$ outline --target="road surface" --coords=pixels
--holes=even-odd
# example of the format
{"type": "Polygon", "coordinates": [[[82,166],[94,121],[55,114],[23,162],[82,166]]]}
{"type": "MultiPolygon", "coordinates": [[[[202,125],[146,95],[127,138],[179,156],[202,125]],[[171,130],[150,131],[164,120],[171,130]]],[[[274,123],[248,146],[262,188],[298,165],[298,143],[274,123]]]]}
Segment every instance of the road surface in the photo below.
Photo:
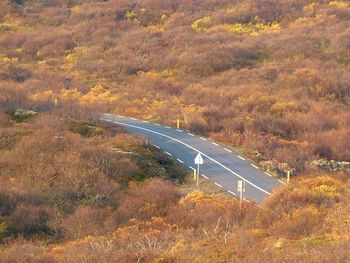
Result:
{"type": "Polygon", "coordinates": [[[254,201],[258,203],[262,203],[265,197],[271,194],[272,190],[282,185],[282,181],[275,178],[250,162],[240,153],[223,145],[203,137],[198,136],[183,130],[177,129],[167,126],[163,126],[158,124],[117,115],[103,114],[101,120],[124,126],[128,131],[148,138],[153,145],[170,157],[193,170],[197,167],[193,162],[197,154],[200,152],[204,160],[204,164],[200,166],[200,175],[206,179],[212,180],[218,187],[234,196],[239,197],[237,190],[237,181],[241,180],[245,181],[246,189],[243,198],[254,201]]]}

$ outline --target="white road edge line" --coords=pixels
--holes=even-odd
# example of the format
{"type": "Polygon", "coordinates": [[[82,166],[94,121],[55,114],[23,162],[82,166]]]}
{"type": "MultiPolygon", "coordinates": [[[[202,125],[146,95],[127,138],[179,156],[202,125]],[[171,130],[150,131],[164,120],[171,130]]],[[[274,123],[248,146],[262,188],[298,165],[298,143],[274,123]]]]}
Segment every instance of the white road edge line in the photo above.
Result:
{"type": "Polygon", "coordinates": [[[232,153],[232,151],[230,149],[224,148],[225,151],[232,153]]]}
{"type": "Polygon", "coordinates": [[[134,120],[138,120],[136,118],[130,117],[130,119],[134,120]]]}
{"type": "Polygon", "coordinates": [[[170,156],[172,156],[172,154],[166,151],[165,152],[166,154],[170,156]]]}
{"type": "Polygon", "coordinates": [[[249,203],[251,202],[251,201],[245,198],[242,199],[246,201],[249,203]]]}
{"type": "Polygon", "coordinates": [[[148,123],[149,123],[149,121],[144,120],[141,122],[148,123]]]}
{"type": "Polygon", "coordinates": [[[235,196],[237,195],[233,192],[229,190],[228,192],[233,195],[235,196]]]}
{"type": "Polygon", "coordinates": [[[200,137],[200,139],[207,141],[207,139],[203,137],[200,137]]]}
{"type": "Polygon", "coordinates": [[[271,177],[273,176],[269,173],[267,172],[266,172],[265,173],[265,174],[271,177]]]}
{"type": "Polygon", "coordinates": [[[167,126],[163,126],[166,128],[171,129],[171,127],[167,126]]]}
{"type": "Polygon", "coordinates": [[[243,160],[247,160],[246,159],[238,155],[237,156],[237,157],[243,160]]]}
{"type": "Polygon", "coordinates": [[[178,159],[176,160],[183,164],[184,162],[180,159],[178,159]]]}
{"type": "Polygon", "coordinates": [[[214,142],[212,142],[213,145],[218,146],[220,145],[214,142]]]}
{"type": "Polygon", "coordinates": [[[202,174],[200,175],[202,176],[207,179],[209,178],[205,175],[203,174],[202,174]]]}
{"type": "Polygon", "coordinates": [[[257,169],[259,169],[259,167],[255,166],[257,165],[251,164],[251,166],[257,169]]]}
{"type": "Polygon", "coordinates": [[[281,180],[277,180],[283,184],[286,184],[281,180]]]}
{"type": "Polygon", "coordinates": [[[214,184],[221,188],[222,188],[222,185],[218,184],[220,183],[215,182],[214,184]]]}
{"type": "Polygon", "coordinates": [[[196,169],[191,166],[188,167],[194,171],[196,171],[196,169]]]}
{"type": "Polygon", "coordinates": [[[183,130],[177,129],[178,132],[183,132],[183,130]]]}
{"type": "Polygon", "coordinates": [[[188,133],[188,135],[192,136],[196,136],[194,134],[190,133],[188,133]]]}
{"type": "MultiPolygon", "coordinates": [[[[220,166],[238,177],[257,189],[269,195],[271,195],[271,193],[265,190],[246,179],[229,168],[214,159],[197,149],[188,144],[170,136],[166,135],[156,131],[141,127],[135,125],[127,124],[121,122],[100,118],[103,120],[110,122],[116,123],[122,125],[131,127],[143,130],[159,135],[177,142],[184,145],[189,148],[195,151],[200,153],[205,157],[212,161],[220,166]]],[[[192,168],[190,168],[194,170],[196,169],[192,168]]]]}
{"type": "Polygon", "coordinates": [[[154,144],[152,145],[158,149],[160,149],[160,147],[154,144]]]}
{"type": "Polygon", "coordinates": [[[154,124],[157,126],[162,126],[160,124],[156,123],[154,124]]]}

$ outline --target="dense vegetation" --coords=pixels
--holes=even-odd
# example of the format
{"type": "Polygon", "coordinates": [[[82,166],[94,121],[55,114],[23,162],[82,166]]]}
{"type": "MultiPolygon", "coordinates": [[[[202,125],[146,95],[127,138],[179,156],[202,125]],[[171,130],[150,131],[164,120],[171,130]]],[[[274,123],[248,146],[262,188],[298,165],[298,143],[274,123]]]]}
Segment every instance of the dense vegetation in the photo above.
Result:
{"type": "Polygon", "coordinates": [[[278,190],[261,207],[250,203],[244,203],[242,213],[239,208],[239,201],[225,195],[203,180],[198,191],[186,179],[187,172],[156,150],[144,140],[125,133],[122,129],[97,123],[93,124],[62,118],[58,113],[40,114],[20,122],[10,114],[2,113],[0,132],[1,151],[0,166],[0,261],[8,263],[18,262],[174,262],[256,262],[257,257],[263,262],[270,262],[272,257],[278,262],[347,262],[350,258],[350,216],[349,212],[350,182],[347,172],[323,173],[316,177],[294,179],[293,183],[278,190]]]}
{"type": "Polygon", "coordinates": [[[350,148],[350,8],[349,1],[273,0],[2,0],[0,7],[0,262],[258,262],[311,262],[350,262],[350,187],[349,172],[350,148]],[[219,192],[215,193],[201,185],[201,191],[194,190],[186,177],[187,171],[152,148],[144,139],[130,135],[121,129],[99,122],[97,117],[100,112],[112,112],[174,125],[176,118],[187,129],[239,147],[260,165],[283,177],[290,170],[295,176],[290,184],[278,190],[260,207],[246,202],[240,214],[238,202],[219,192]]]}

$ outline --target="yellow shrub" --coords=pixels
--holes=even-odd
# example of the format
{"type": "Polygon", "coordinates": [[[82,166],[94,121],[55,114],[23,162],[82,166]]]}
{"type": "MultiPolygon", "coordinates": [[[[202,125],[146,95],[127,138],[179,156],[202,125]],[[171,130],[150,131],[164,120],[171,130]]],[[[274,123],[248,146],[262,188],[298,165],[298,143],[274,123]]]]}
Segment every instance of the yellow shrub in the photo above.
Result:
{"type": "Polygon", "coordinates": [[[212,17],[208,16],[196,20],[192,23],[191,28],[198,33],[205,32],[207,30],[211,23],[211,18],[212,17]]]}
{"type": "Polygon", "coordinates": [[[231,24],[220,24],[209,29],[208,31],[210,32],[221,31],[225,31],[237,34],[246,35],[258,35],[259,33],[268,32],[278,32],[280,31],[280,27],[279,23],[275,22],[266,24],[262,23],[253,23],[243,24],[239,23],[231,24]]]}
{"type": "Polygon", "coordinates": [[[59,96],[61,98],[59,99],[68,100],[79,100],[80,97],[81,99],[81,92],[76,89],[66,90],[68,89],[62,89],[59,96]]]}
{"type": "Polygon", "coordinates": [[[290,112],[302,111],[300,106],[297,102],[289,101],[291,102],[281,101],[277,101],[279,102],[275,102],[271,107],[271,112],[273,113],[284,114],[290,112]]]}
{"type": "Polygon", "coordinates": [[[345,8],[349,6],[350,5],[346,2],[342,1],[331,1],[333,2],[329,2],[329,6],[339,8],[345,8]]]}
{"type": "Polygon", "coordinates": [[[39,102],[46,101],[52,101],[54,99],[55,95],[53,91],[51,90],[45,90],[47,91],[37,92],[30,96],[30,99],[34,101],[41,101],[39,102]]]}
{"type": "Polygon", "coordinates": [[[69,55],[65,56],[65,62],[69,64],[72,64],[76,62],[76,56],[73,54],[67,54],[69,55]]]}
{"type": "Polygon", "coordinates": [[[1,59],[2,62],[7,63],[17,63],[18,62],[18,58],[15,58],[5,57],[1,59]]]}
{"type": "Polygon", "coordinates": [[[225,31],[237,34],[254,35],[264,32],[280,32],[280,24],[276,22],[269,23],[265,23],[257,22],[260,20],[259,17],[254,18],[254,21],[246,24],[241,23],[229,24],[220,24],[213,26],[211,26],[212,23],[210,15],[196,20],[191,25],[192,29],[198,33],[209,32],[225,31]]]}
{"type": "Polygon", "coordinates": [[[320,176],[315,178],[303,180],[302,183],[304,185],[310,189],[328,192],[336,192],[338,193],[342,192],[345,188],[341,181],[338,180],[331,177],[325,176],[320,176]]]}
{"type": "Polygon", "coordinates": [[[125,15],[125,18],[130,21],[133,21],[136,17],[136,16],[135,12],[131,11],[127,11],[125,15]]]}
{"type": "Polygon", "coordinates": [[[184,197],[180,199],[179,203],[182,204],[186,203],[187,202],[196,202],[206,200],[214,200],[215,198],[215,196],[214,195],[210,195],[206,194],[203,192],[199,190],[196,190],[188,194],[184,197]]]}
{"type": "Polygon", "coordinates": [[[91,88],[91,89],[86,95],[82,96],[81,101],[83,103],[91,104],[96,103],[112,103],[116,102],[117,98],[111,94],[109,90],[108,90],[100,84],[98,84],[91,88]]]}
{"type": "Polygon", "coordinates": [[[318,5],[318,3],[314,2],[310,4],[309,4],[305,6],[304,5],[303,11],[306,11],[304,12],[310,13],[314,11],[318,5]]]}

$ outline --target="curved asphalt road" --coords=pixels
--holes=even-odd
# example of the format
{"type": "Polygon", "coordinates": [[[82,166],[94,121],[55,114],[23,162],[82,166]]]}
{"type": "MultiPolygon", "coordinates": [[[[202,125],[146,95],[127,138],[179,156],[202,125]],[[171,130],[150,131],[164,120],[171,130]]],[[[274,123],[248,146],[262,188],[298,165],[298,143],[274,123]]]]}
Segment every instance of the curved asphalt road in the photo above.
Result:
{"type": "Polygon", "coordinates": [[[212,180],[219,187],[227,191],[234,196],[239,196],[237,189],[237,180],[244,180],[246,185],[246,190],[243,196],[245,199],[254,201],[258,203],[262,203],[265,197],[270,194],[274,188],[281,186],[283,182],[273,177],[245,159],[243,155],[235,151],[230,150],[223,145],[214,142],[206,138],[200,137],[185,131],[157,124],[126,117],[108,114],[103,114],[101,120],[110,122],[124,126],[128,131],[148,138],[156,148],[161,149],[164,153],[193,170],[195,169],[194,159],[200,151],[204,160],[204,164],[200,166],[200,172],[202,177],[212,180]]]}

